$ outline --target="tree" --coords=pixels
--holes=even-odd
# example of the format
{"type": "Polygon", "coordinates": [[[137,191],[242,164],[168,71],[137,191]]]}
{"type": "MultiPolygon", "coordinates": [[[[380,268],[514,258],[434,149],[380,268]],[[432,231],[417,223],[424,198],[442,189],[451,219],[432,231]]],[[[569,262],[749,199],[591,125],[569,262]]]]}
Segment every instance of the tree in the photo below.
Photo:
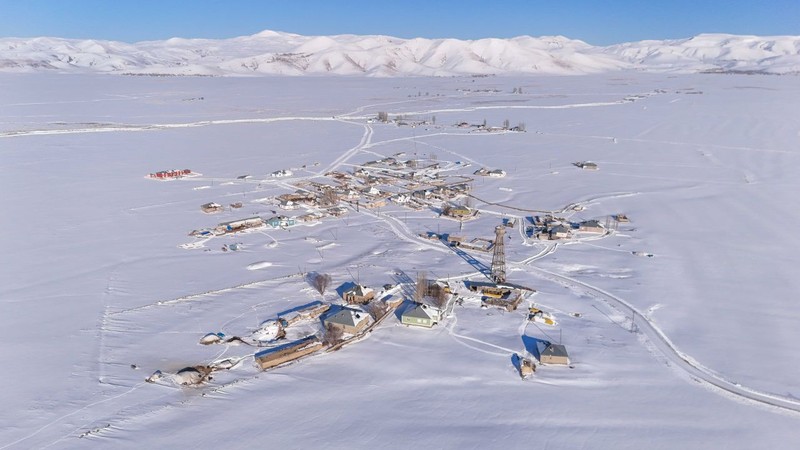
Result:
{"type": "Polygon", "coordinates": [[[436,117],[434,114],[431,119],[432,124],[434,124],[435,126],[436,122],[436,117]]]}
{"type": "Polygon", "coordinates": [[[330,187],[326,187],[322,193],[322,197],[321,201],[323,205],[333,205],[338,204],[338,199],[339,201],[338,195],[334,189],[330,187]]]}
{"type": "Polygon", "coordinates": [[[524,122],[519,122],[517,126],[518,131],[526,131],[526,126],[524,122]]]}
{"type": "Polygon", "coordinates": [[[428,281],[426,273],[423,271],[417,273],[417,279],[415,287],[414,296],[414,300],[417,302],[421,302],[427,294],[428,290],[428,281]]]}
{"type": "Polygon", "coordinates": [[[323,344],[329,347],[337,344],[342,341],[343,333],[343,329],[331,323],[328,323],[325,328],[322,338],[323,344]]]}
{"type": "Polygon", "coordinates": [[[482,127],[485,128],[486,128],[487,124],[487,122],[485,118],[483,120],[482,127]]]}
{"type": "Polygon", "coordinates": [[[448,295],[444,288],[438,283],[432,283],[428,291],[428,296],[432,299],[434,306],[440,309],[443,309],[447,303],[448,295]]]}
{"type": "Polygon", "coordinates": [[[368,311],[374,320],[377,320],[384,316],[389,310],[389,306],[385,302],[376,300],[370,303],[368,307],[368,311]]]}
{"type": "Polygon", "coordinates": [[[325,274],[315,273],[312,278],[312,285],[320,294],[324,296],[324,292],[329,286],[332,280],[330,274],[325,274]]]}
{"type": "Polygon", "coordinates": [[[388,122],[388,113],[384,111],[380,111],[382,112],[378,112],[378,120],[382,122],[388,122]]]}
{"type": "Polygon", "coordinates": [[[505,119],[503,123],[503,128],[505,129],[509,129],[510,125],[510,123],[508,119],[505,119]]]}

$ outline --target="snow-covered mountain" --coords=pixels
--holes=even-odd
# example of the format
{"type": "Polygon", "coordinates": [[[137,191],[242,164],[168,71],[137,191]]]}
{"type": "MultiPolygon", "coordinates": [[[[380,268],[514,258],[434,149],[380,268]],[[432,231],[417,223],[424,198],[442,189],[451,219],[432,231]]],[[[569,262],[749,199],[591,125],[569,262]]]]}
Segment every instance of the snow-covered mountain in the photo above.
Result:
{"type": "Polygon", "coordinates": [[[158,75],[249,75],[280,74],[287,75],[322,74],[385,76],[438,76],[488,74],[582,74],[622,70],[696,72],[701,71],[734,71],[783,74],[800,72],[800,36],[765,37],[706,34],[683,40],[645,41],[600,47],[558,36],[536,38],[528,36],[505,39],[458,40],[454,39],[403,39],[384,36],[308,36],[270,31],[265,31],[254,35],[220,40],[174,38],[169,40],[128,43],[110,41],[51,38],[0,38],[0,72],[54,71],[77,72],[103,72],[158,75]]]}

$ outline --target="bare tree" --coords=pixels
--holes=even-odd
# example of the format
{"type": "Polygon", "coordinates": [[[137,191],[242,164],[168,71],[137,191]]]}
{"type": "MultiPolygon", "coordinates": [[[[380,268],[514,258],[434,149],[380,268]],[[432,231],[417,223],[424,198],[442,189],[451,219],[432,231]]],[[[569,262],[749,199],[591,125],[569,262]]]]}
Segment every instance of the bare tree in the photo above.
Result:
{"type": "Polygon", "coordinates": [[[389,306],[385,302],[376,300],[370,303],[368,307],[368,311],[374,320],[377,320],[384,316],[389,310],[389,306]]]}
{"type": "Polygon", "coordinates": [[[322,193],[322,197],[321,201],[323,205],[333,205],[338,204],[338,199],[339,201],[338,195],[334,189],[330,187],[324,189],[322,193]]]}
{"type": "Polygon", "coordinates": [[[330,274],[325,274],[315,273],[312,278],[312,285],[320,294],[324,296],[324,291],[329,287],[332,280],[330,274]]]}
{"type": "Polygon", "coordinates": [[[524,122],[519,122],[517,126],[517,129],[520,131],[526,131],[526,126],[524,122]]]}
{"type": "Polygon", "coordinates": [[[415,289],[414,294],[414,300],[417,302],[421,302],[427,294],[428,290],[428,281],[426,273],[423,271],[417,273],[417,277],[415,289]]]}
{"type": "Polygon", "coordinates": [[[510,125],[509,119],[505,119],[503,123],[503,128],[505,129],[509,129],[510,125]]]}
{"type": "Polygon", "coordinates": [[[428,296],[433,300],[434,306],[440,309],[443,309],[447,303],[448,295],[444,288],[440,284],[436,283],[432,283],[428,291],[428,296]]]}
{"type": "Polygon", "coordinates": [[[343,337],[343,332],[342,328],[335,325],[331,323],[328,323],[325,328],[322,338],[323,344],[330,347],[335,345],[341,342],[343,337]]]}
{"type": "Polygon", "coordinates": [[[388,113],[384,111],[380,111],[382,112],[378,112],[378,120],[382,122],[388,122],[389,118],[388,117],[388,113]]]}
{"type": "Polygon", "coordinates": [[[434,124],[435,126],[436,122],[436,117],[434,114],[431,119],[432,124],[434,124]]]}

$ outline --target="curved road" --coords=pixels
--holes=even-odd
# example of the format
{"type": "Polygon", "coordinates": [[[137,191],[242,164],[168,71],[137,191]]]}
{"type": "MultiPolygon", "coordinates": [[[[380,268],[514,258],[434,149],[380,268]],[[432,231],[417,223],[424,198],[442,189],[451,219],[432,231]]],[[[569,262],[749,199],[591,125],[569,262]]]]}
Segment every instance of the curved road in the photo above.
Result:
{"type": "Polygon", "coordinates": [[[605,301],[609,305],[626,310],[630,310],[637,325],[637,329],[654,345],[656,349],[670,361],[685,371],[694,378],[738,397],[791,412],[800,413],[800,401],[753,389],[723,378],[678,349],[663,332],[661,329],[628,302],[599,288],[575,279],[561,275],[537,267],[529,266],[542,277],[561,284],[579,288],[591,293],[605,301]]]}

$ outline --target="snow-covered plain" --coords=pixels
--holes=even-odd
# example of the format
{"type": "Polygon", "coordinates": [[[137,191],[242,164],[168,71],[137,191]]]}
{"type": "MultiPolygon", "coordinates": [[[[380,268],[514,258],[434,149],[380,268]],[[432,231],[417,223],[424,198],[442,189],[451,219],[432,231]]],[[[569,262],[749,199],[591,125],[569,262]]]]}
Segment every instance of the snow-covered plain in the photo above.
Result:
{"type": "Polygon", "coordinates": [[[626,72],[582,77],[396,78],[165,78],[83,75],[5,74],[0,77],[0,187],[3,193],[0,322],[5,336],[0,448],[173,447],[188,445],[287,448],[404,448],[411,444],[434,448],[797,448],[800,353],[796,296],[798,189],[800,87],[795,77],[724,75],[649,75],[626,72]],[[494,206],[476,200],[480,218],[464,223],[463,235],[488,238],[501,219],[532,215],[519,209],[558,211],[576,203],[584,209],[565,213],[573,219],[601,219],[623,211],[632,219],[608,237],[571,243],[533,242],[514,229],[507,244],[510,280],[539,290],[532,300],[557,316],[559,328],[525,322],[524,308],[512,313],[465,304],[432,330],[406,328],[392,317],[362,342],[273,371],[259,373],[250,358],[200,388],[147,384],[143,380],[157,369],[173,373],[182,367],[253,354],[248,346],[201,346],[197,341],[208,332],[244,335],[278,313],[321,298],[299,274],[314,271],[333,274],[334,288],[354,278],[376,287],[421,270],[442,278],[478,277],[474,268],[443,245],[415,237],[422,231],[459,232],[458,223],[397,206],[358,212],[318,224],[214,238],[199,246],[188,231],[277,209],[262,199],[291,191],[287,183],[399,152],[451,162],[506,170],[506,178],[477,178],[474,195],[494,206]],[[510,357],[538,340],[559,340],[569,348],[574,368],[543,366],[530,381],[520,381],[510,357]],[[458,122],[481,123],[525,122],[527,133],[480,133],[452,126],[458,122]],[[366,122],[380,111],[421,119],[436,117],[436,125],[408,127],[366,122]],[[203,176],[165,183],[144,178],[147,172],[188,167],[203,176]],[[240,210],[205,216],[199,204],[243,202],[240,210]],[[596,161],[599,171],[580,171],[572,162],[596,161]],[[268,177],[280,168],[293,170],[289,179],[268,177]],[[243,250],[222,252],[222,245],[241,242],[243,250]],[[680,357],[658,335],[672,342],[680,357]]]}

